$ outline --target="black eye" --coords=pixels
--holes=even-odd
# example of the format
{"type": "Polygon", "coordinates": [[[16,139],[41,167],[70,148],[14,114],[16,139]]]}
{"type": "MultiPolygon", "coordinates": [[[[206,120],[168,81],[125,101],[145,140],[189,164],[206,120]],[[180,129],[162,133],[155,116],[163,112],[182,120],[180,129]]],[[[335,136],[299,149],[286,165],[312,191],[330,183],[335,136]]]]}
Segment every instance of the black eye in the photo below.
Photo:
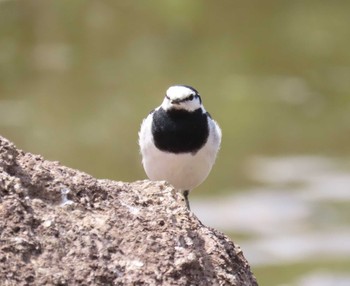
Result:
{"type": "Polygon", "coordinates": [[[191,94],[188,98],[188,100],[193,100],[194,98],[193,94],[192,96],[191,94]]]}

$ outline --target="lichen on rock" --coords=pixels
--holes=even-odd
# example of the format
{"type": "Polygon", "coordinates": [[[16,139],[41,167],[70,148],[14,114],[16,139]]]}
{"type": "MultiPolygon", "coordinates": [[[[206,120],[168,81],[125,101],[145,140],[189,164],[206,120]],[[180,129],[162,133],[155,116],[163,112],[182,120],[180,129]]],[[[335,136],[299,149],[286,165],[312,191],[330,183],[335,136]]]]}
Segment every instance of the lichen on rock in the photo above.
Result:
{"type": "Polygon", "coordinates": [[[18,150],[11,142],[0,136],[0,285],[258,285],[240,248],[226,236],[218,231],[203,225],[192,212],[188,211],[182,196],[165,182],[140,181],[128,183],[96,179],[86,173],[65,167],[58,163],[44,160],[42,156],[35,155],[18,150]]]}

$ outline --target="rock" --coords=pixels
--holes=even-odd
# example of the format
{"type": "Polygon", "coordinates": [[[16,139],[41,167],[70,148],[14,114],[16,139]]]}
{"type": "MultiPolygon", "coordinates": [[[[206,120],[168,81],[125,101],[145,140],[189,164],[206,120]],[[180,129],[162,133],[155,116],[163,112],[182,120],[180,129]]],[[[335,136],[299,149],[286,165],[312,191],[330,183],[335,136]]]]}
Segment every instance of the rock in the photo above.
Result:
{"type": "Polygon", "coordinates": [[[0,285],[258,285],[240,248],[226,236],[218,231],[204,226],[193,213],[187,210],[182,196],[165,182],[138,181],[133,183],[126,183],[107,180],[98,180],[85,173],[65,167],[56,162],[45,161],[42,157],[18,150],[13,144],[4,138],[0,138],[0,285]]]}

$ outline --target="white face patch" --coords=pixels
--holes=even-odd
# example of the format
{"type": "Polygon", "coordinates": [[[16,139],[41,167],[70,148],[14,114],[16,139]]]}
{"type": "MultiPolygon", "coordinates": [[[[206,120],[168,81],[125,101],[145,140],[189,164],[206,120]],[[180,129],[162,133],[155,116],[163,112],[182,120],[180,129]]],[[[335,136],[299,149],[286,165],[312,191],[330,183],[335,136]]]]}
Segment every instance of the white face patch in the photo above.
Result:
{"type": "Polygon", "coordinates": [[[196,91],[186,86],[178,85],[174,86],[172,86],[167,90],[166,95],[162,104],[162,108],[166,110],[173,109],[180,109],[190,111],[190,112],[202,107],[200,98],[196,91]]]}
{"type": "Polygon", "coordinates": [[[189,88],[184,86],[171,86],[167,91],[166,93],[167,97],[171,100],[182,100],[190,96],[191,95],[195,95],[195,92],[189,88]]]}

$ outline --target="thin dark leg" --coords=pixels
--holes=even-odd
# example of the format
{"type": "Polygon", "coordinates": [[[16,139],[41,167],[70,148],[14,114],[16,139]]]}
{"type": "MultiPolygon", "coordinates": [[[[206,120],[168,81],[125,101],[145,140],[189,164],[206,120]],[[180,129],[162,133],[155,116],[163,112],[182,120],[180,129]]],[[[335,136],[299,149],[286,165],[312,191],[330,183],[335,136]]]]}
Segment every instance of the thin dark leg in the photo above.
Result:
{"type": "Polygon", "coordinates": [[[184,192],[183,190],[183,194],[185,199],[186,205],[188,209],[189,210],[190,210],[190,206],[188,197],[189,193],[189,190],[185,190],[184,192]]]}

